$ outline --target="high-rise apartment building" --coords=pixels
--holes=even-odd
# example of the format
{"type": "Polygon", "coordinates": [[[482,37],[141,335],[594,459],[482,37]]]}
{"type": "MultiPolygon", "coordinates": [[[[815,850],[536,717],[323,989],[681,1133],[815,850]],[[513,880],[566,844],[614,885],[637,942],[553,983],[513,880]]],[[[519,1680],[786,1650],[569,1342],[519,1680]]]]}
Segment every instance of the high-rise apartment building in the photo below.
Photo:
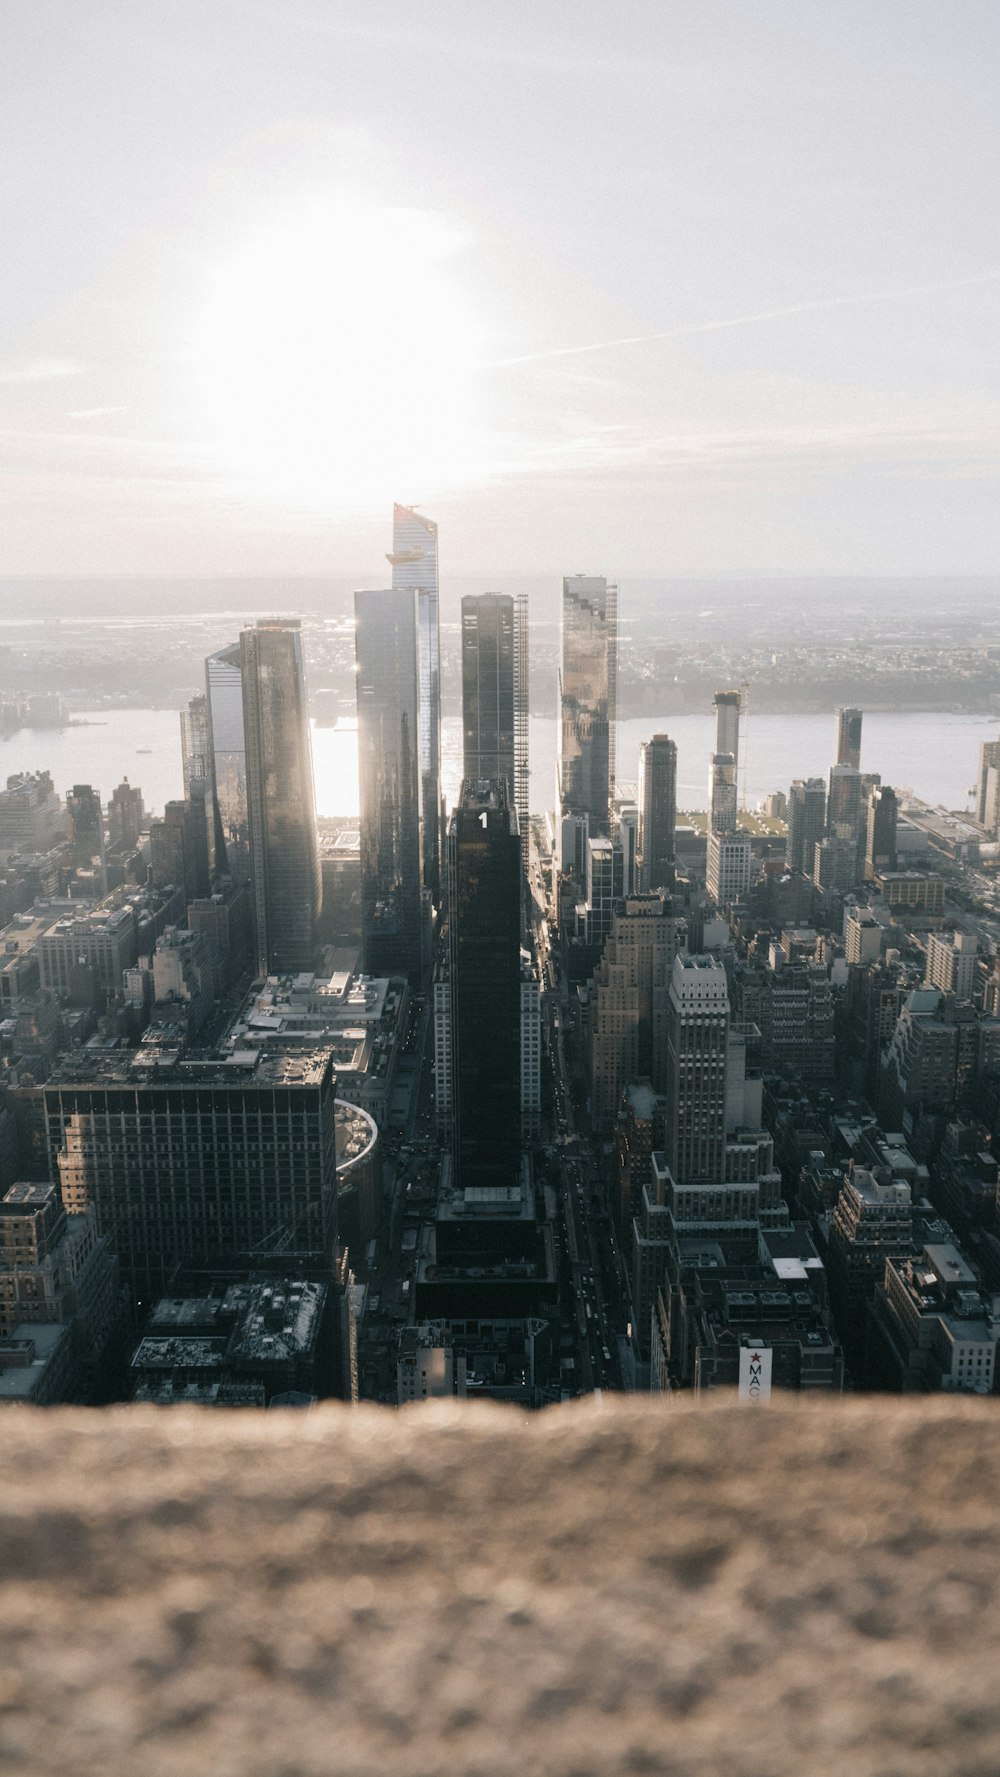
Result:
{"type": "Polygon", "coordinates": [[[108,805],[108,819],[109,837],[112,844],[124,851],[135,846],[143,829],[145,815],[141,789],[137,786],[132,786],[125,777],[114,791],[108,805]]]}
{"type": "Polygon", "coordinates": [[[442,833],[440,758],[441,744],[438,524],[412,509],[396,504],[393,510],[393,547],[387,558],[392,568],[392,590],[415,600],[418,700],[417,731],[420,809],[420,852],[423,887],[430,892],[434,905],[440,904],[442,833]]]}
{"type": "Polygon", "coordinates": [[[949,934],[930,932],[928,936],[925,984],[953,994],[957,1000],[971,1000],[975,995],[978,971],[978,944],[974,934],[959,932],[949,934]]]}
{"type": "Polygon", "coordinates": [[[981,743],[977,789],[976,820],[992,834],[996,834],[1000,825],[1000,739],[986,742],[981,743]]]}
{"type": "Polygon", "coordinates": [[[100,793],[87,784],[74,786],[66,795],[66,814],[71,863],[78,870],[94,870],[99,891],[103,896],[107,888],[104,827],[100,793]]]}
{"type": "Polygon", "coordinates": [[[822,778],[813,777],[806,780],[796,780],[790,785],[787,807],[787,821],[786,862],[789,869],[797,870],[808,876],[813,876],[815,868],[815,848],[826,832],[826,787],[822,778]]]}
{"type": "Polygon", "coordinates": [[[316,926],[321,906],[321,882],[316,823],[311,744],[300,623],[292,619],[267,619],[243,630],[240,637],[250,846],[256,932],[256,967],[262,974],[308,971],[312,966],[316,926]]]}
{"type": "Polygon", "coordinates": [[[677,954],[670,983],[667,1038],[666,1115],[666,1160],[674,1179],[689,1185],[720,1182],[725,1176],[727,1085],[727,1059],[730,1012],[726,970],[717,956],[677,954]]]}
{"type": "Polygon", "coordinates": [[[62,838],[65,831],[63,804],[53,785],[50,772],[17,773],[7,777],[5,790],[0,791],[0,862],[21,851],[44,853],[62,838]]]}
{"type": "Polygon", "coordinates": [[[890,786],[882,785],[871,790],[868,800],[866,815],[866,845],[864,875],[867,880],[873,881],[885,871],[895,871],[897,862],[896,844],[898,807],[895,792],[890,786]]]}
{"type": "Polygon", "coordinates": [[[659,1014],[669,986],[674,959],[686,941],[685,922],[672,916],[670,904],[659,892],[625,898],[616,908],[609,937],[589,990],[589,1064],[592,1126],[601,1133],[611,1131],[621,1108],[623,1092],[630,1081],[658,1076],[661,1069],[659,1014]]]}
{"type": "Polygon", "coordinates": [[[717,690],[714,699],[716,714],[716,754],[731,754],[738,772],[740,747],[741,692],[737,689],[717,690]]]}
{"type": "Polygon", "coordinates": [[[722,831],[713,830],[708,837],[706,879],[709,892],[720,907],[727,907],[743,898],[749,891],[753,877],[752,839],[748,832],[722,831]]]}
{"type": "Polygon", "coordinates": [[[847,764],[837,764],[832,767],[830,775],[827,808],[827,827],[831,837],[850,839],[857,845],[861,839],[864,804],[862,779],[858,768],[847,764]]]}
{"type": "Polygon", "coordinates": [[[577,868],[582,854],[573,824],[585,820],[591,837],[608,837],[616,761],[618,588],[603,577],[577,575],[563,580],[561,655],[559,678],[560,716],[557,771],[557,806],[560,867],[564,870],[577,868]]]}
{"type": "Polygon", "coordinates": [[[638,799],[639,817],[638,846],[640,865],[640,887],[645,892],[669,887],[673,884],[676,820],[677,744],[662,732],[640,745],[638,799]]]}
{"type": "Polygon", "coordinates": [[[460,801],[451,818],[448,841],[451,1040],[455,1164],[459,1189],[515,1186],[520,1176],[521,1062],[520,845],[507,779],[464,781],[460,801]]]}
{"type": "Polygon", "coordinates": [[[365,970],[376,976],[417,973],[422,965],[422,889],[420,859],[420,795],[416,594],[388,589],[355,593],[356,682],[359,762],[362,935],[365,970]]]}
{"type": "Polygon", "coordinates": [[[478,780],[505,777],[509,782],[521,837],[522,863],[527,864],[528,820],[528,680],[527,599],[522,596],[487,594],[463,596],[461,610],[463,753],[463,778],[478,780]]]}
{"type": "Polygon", "coordinates": [[[737,767],[736,757],[731,753],[711,755],[708,786],[709,832],[731,834],[736,831],[738,800],[737,767]]]}
{"type": "Polygon", "coordinates": [[[250,862],[246,746],[243,694],[243,678],[240,643],[226,647],[207,658],[205,665],[210,750],[211,778],[214,800],[217,866],[237,881],[250,881],[250,862]]]}
{"type": "Polygon", "coordinates": [[[856,707],[838,707],[835,713],[835,764],[850,767],[857,771],[860,767],[863,712],[856,707]]]}

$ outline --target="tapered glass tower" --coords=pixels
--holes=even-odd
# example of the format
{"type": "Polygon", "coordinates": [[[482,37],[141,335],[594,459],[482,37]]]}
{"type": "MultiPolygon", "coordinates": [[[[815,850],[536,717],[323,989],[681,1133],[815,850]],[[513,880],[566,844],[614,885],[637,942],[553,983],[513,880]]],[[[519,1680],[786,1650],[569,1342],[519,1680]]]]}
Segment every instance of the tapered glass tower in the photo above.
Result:
{"type": "Polygon", "coordinates": [[[321,882],[316,825],[311,746],[300,626],[298,620],[272,619],[243,630],[240,639],[248,799],[250,850],[255,911],[257,966],[260,973],[302,972],[312,968],[316,926],[321,906],[321,882]]]}
{"type": "Polygon", "coordinates": [[[239,881],[248,881],[250,876],[249,825],[247,791],[247,768],[243,697],[243,680],[240,643],[234,643],[206,659],[206,690],[212,787],[214,792],[217,867],[239,881]]]}
{"type": "Polygon", "coordinates": [[[617,587],[602,577],[578,575],[564,579],[562,602],[562,641],[559,680],[560,716],[557,786],[561,868],[574,868],[581,853],[578,836],[572,832],[573,824],[586,820],[589,836],[608,836],[615,772],[617,693],[617,587]]]}
{"type": "Polygon", "coordinates": [[[365,970],[378,975],[419,972],[421,964],[420,780],[418,736],[418,668],[415,611],[418,593],[391,589],[355,593],[356,686],[358,726],[362,900],[362,933],[365,970]]]}
{"type": "Polygon", "coordinates": [[[420,833],[422,881],[437,906],[440,902],[442,829],[440,767],[440,649],[439,626],[438,525],[414,510],[397,504],[393,510],[393,548],[387,557],[392,569],[392,590],[416,596],[418,699],[418,759],[420,778],[420,833]]]}

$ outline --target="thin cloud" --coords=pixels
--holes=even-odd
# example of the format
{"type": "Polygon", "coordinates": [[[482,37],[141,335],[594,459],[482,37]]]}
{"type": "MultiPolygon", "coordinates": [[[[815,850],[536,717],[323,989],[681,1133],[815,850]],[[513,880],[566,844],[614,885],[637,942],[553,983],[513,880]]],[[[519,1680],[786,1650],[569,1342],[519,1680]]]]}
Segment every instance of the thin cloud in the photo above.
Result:
{"type": "Polygon", "coordinates": [[[690,323],[664,330],[560,347],[493,360],[483,365],[483,369],[500,369],[589,354],[618,348],[664,341],[731,329],[840,308],[891,302],[985,284],[1000,279],[1000,271],[991,271],[962,278],[891,290],[844,295],[711,321],[690,323]]]}
{"type": "Polygon", "coordinates": [[[34,384],[67,379],[83,374],[89,367],[80,361],[67,359],[41,359],[18,365],[0,365],[0,385],[4,387],[34,384]]]}
{"type": "Polygon", "coordinates": [[[67,411],[66,418],[73,420],[88,420],[128,413],[130,409],[126,406],[99,406],[95,407],[67,411]]]}

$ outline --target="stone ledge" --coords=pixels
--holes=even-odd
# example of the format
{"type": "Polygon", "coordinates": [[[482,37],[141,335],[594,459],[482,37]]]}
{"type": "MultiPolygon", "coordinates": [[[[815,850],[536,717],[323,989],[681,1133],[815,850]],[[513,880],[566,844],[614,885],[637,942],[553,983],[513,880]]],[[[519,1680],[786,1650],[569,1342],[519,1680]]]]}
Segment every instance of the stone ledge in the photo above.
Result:
{"type": "Polygon", "coordinates": [[[0,1768],[50,1777],[374,1777],[599,1777],[606,1773],[661,1773],[668,1777],[996,1777],[1000,1764],[1000,1426],[997,1403],[823,1403],[745,1410],[729,1405],[659,1409],[627,1402],[525,1415],[501,1408],[321,1409],[307,1415],[142,1410],[4,1413],[0,1470],[0,1768]]]}

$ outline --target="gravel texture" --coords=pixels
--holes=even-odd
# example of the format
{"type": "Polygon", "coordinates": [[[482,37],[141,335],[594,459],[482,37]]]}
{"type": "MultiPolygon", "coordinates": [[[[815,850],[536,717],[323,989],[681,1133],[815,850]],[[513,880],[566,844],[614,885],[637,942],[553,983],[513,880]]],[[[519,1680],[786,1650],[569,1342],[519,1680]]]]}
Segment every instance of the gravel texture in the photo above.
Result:
{"type": "Polygon", "coordinates": [[[91,1413],[6,1411],[0,1421],[0,1771],[69,1777],[356,1777],[602,1777],[606,1773],[659,1773],[676,1777],[997,1777],[1000,1767],[1000,1403],[835,1403],[763,1407],[608,1404],[541,1413],[446,1405],[390,1411],[328,1407],[307,1414],[138,1409],[91,1413]]]}

